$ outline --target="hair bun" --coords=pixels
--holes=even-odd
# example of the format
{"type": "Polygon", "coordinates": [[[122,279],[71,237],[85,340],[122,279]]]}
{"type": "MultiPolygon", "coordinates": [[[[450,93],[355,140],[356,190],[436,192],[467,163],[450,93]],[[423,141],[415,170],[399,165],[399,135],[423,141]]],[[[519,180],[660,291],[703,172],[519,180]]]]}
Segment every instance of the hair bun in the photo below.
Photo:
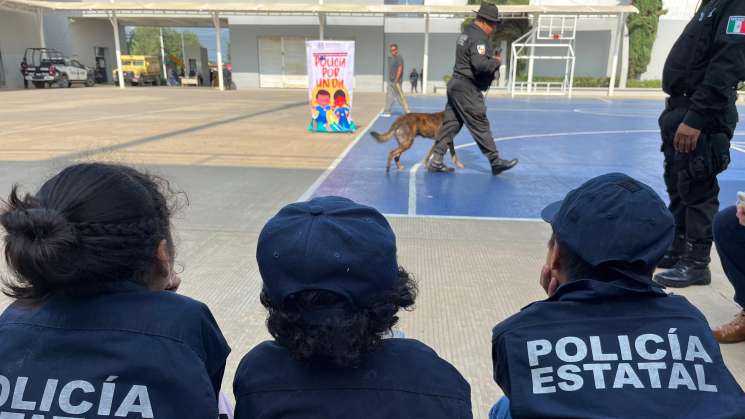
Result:
{"type": "Polygon", "coordinates": [[[57,210],[46,208],[27,208],[23,209],[17,209],[4,214],[2,221],[3,226],[11,236],[21,236],[26,239],[36,242],[41,242],[62,240],[67,243],[73,242],[75,238],[70,224],[64,216],[57,210]]]}
{"type": "Polygon", "coordinates": [[[12,268],[25,277],[32,278],[36,283],[59,284],[69,281],[74,270],[70,269],[68,257],[77,242],[77,235],[65,216],[56,210],[47,208],[20,208],[16,207],[4,213],[0,218],[0,222],[7,232],[5,239],[6,245],[6,259],[21,262],[13,263],[12,268]]]}

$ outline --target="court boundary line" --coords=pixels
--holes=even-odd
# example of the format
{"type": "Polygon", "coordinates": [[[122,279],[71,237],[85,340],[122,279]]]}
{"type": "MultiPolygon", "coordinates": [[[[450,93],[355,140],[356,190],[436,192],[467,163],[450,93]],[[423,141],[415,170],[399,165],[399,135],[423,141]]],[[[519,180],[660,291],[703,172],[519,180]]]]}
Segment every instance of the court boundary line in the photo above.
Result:
{"type": "Polygon", "coordinates": [[[477,221],[511,221],[531,223],[538,222],[546,222],[540,218],[522,218],[518,217],[514,218],[506,217],[491,217],[469,216],[432,215],[426,215],[420,214],[413,216],[406,214],[384,214],[384,216],[388,218],[414,218],[433,219],[454,220],[477,221]]]}
{"type": "Polygon", "coordinates": [[[344,150],[306,190],[300,197],[298,200],[300,202],[307,201],[338,166],[346,156],[350,153],[352,149],[365,135],[372,127],[375,122],[380,118],[382,111],[379,111],[358,135],[344,150]]]}

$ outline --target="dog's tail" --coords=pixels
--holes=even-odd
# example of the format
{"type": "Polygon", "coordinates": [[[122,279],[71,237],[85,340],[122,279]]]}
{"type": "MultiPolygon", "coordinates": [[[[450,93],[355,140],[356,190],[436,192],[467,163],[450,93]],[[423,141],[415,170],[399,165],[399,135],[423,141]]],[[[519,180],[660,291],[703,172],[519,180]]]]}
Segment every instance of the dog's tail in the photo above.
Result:
{"type": "Polygon", "coordinates": [[[396,120],[387,132],[381,134],[375,131],[372,131],[371,134],[376,141],[380,143],[386,142],[393,138],[395,130],[399,127],[400,123],[399,120],[396,120]]]}

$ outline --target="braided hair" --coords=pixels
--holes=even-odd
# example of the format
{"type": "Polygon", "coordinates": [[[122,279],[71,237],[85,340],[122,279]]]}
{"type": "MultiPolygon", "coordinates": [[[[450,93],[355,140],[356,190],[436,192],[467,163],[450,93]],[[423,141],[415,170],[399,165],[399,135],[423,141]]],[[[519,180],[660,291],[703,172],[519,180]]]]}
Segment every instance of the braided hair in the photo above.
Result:
{"type": "Polygon", "coordinates": [[[19,195],[18,187],[14,186],[6,203],[0,211],[0,224],[5,230],[5,260],[14,274],[12,278],[2,278],[2,292],[14,299],[29,301],[41,300],[53,294],[80,296],[109,292],[124,280],[146,285],[163,274],[155,256],[161,240],[166,240],[170,255],[175,256],[170,223],[173,207],[169,205],[166,194],[172,194],[168,182],[155,176],[148,175],[126,166],[98,163],[87,163],[69,166],[45,182],[35,195],[19,195]]]}

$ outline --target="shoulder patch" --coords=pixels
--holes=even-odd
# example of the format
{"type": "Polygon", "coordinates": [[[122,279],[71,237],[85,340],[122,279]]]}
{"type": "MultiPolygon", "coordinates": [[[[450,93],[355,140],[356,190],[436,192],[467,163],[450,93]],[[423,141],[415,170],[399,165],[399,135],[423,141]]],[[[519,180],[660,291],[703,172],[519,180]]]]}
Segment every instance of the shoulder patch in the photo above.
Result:
{"type": "Polygon", "coordinates": [[[745,16],[730,16],[728,22],[726,32],[729,35],[741,35],[745,36],[745,16]]]}
{"type": "Polygon", "coordinates": [[[485,44],[478,44],[477,46],[477,50],[480,55],[485,55],[486,52],[486,48],[485,44]]]}
{"type": "Polygon", "coordinates": [[[468,39],[468,35],[466,34],[461,34],[458,39],[457,44],[463,47],[468,39]]]}

